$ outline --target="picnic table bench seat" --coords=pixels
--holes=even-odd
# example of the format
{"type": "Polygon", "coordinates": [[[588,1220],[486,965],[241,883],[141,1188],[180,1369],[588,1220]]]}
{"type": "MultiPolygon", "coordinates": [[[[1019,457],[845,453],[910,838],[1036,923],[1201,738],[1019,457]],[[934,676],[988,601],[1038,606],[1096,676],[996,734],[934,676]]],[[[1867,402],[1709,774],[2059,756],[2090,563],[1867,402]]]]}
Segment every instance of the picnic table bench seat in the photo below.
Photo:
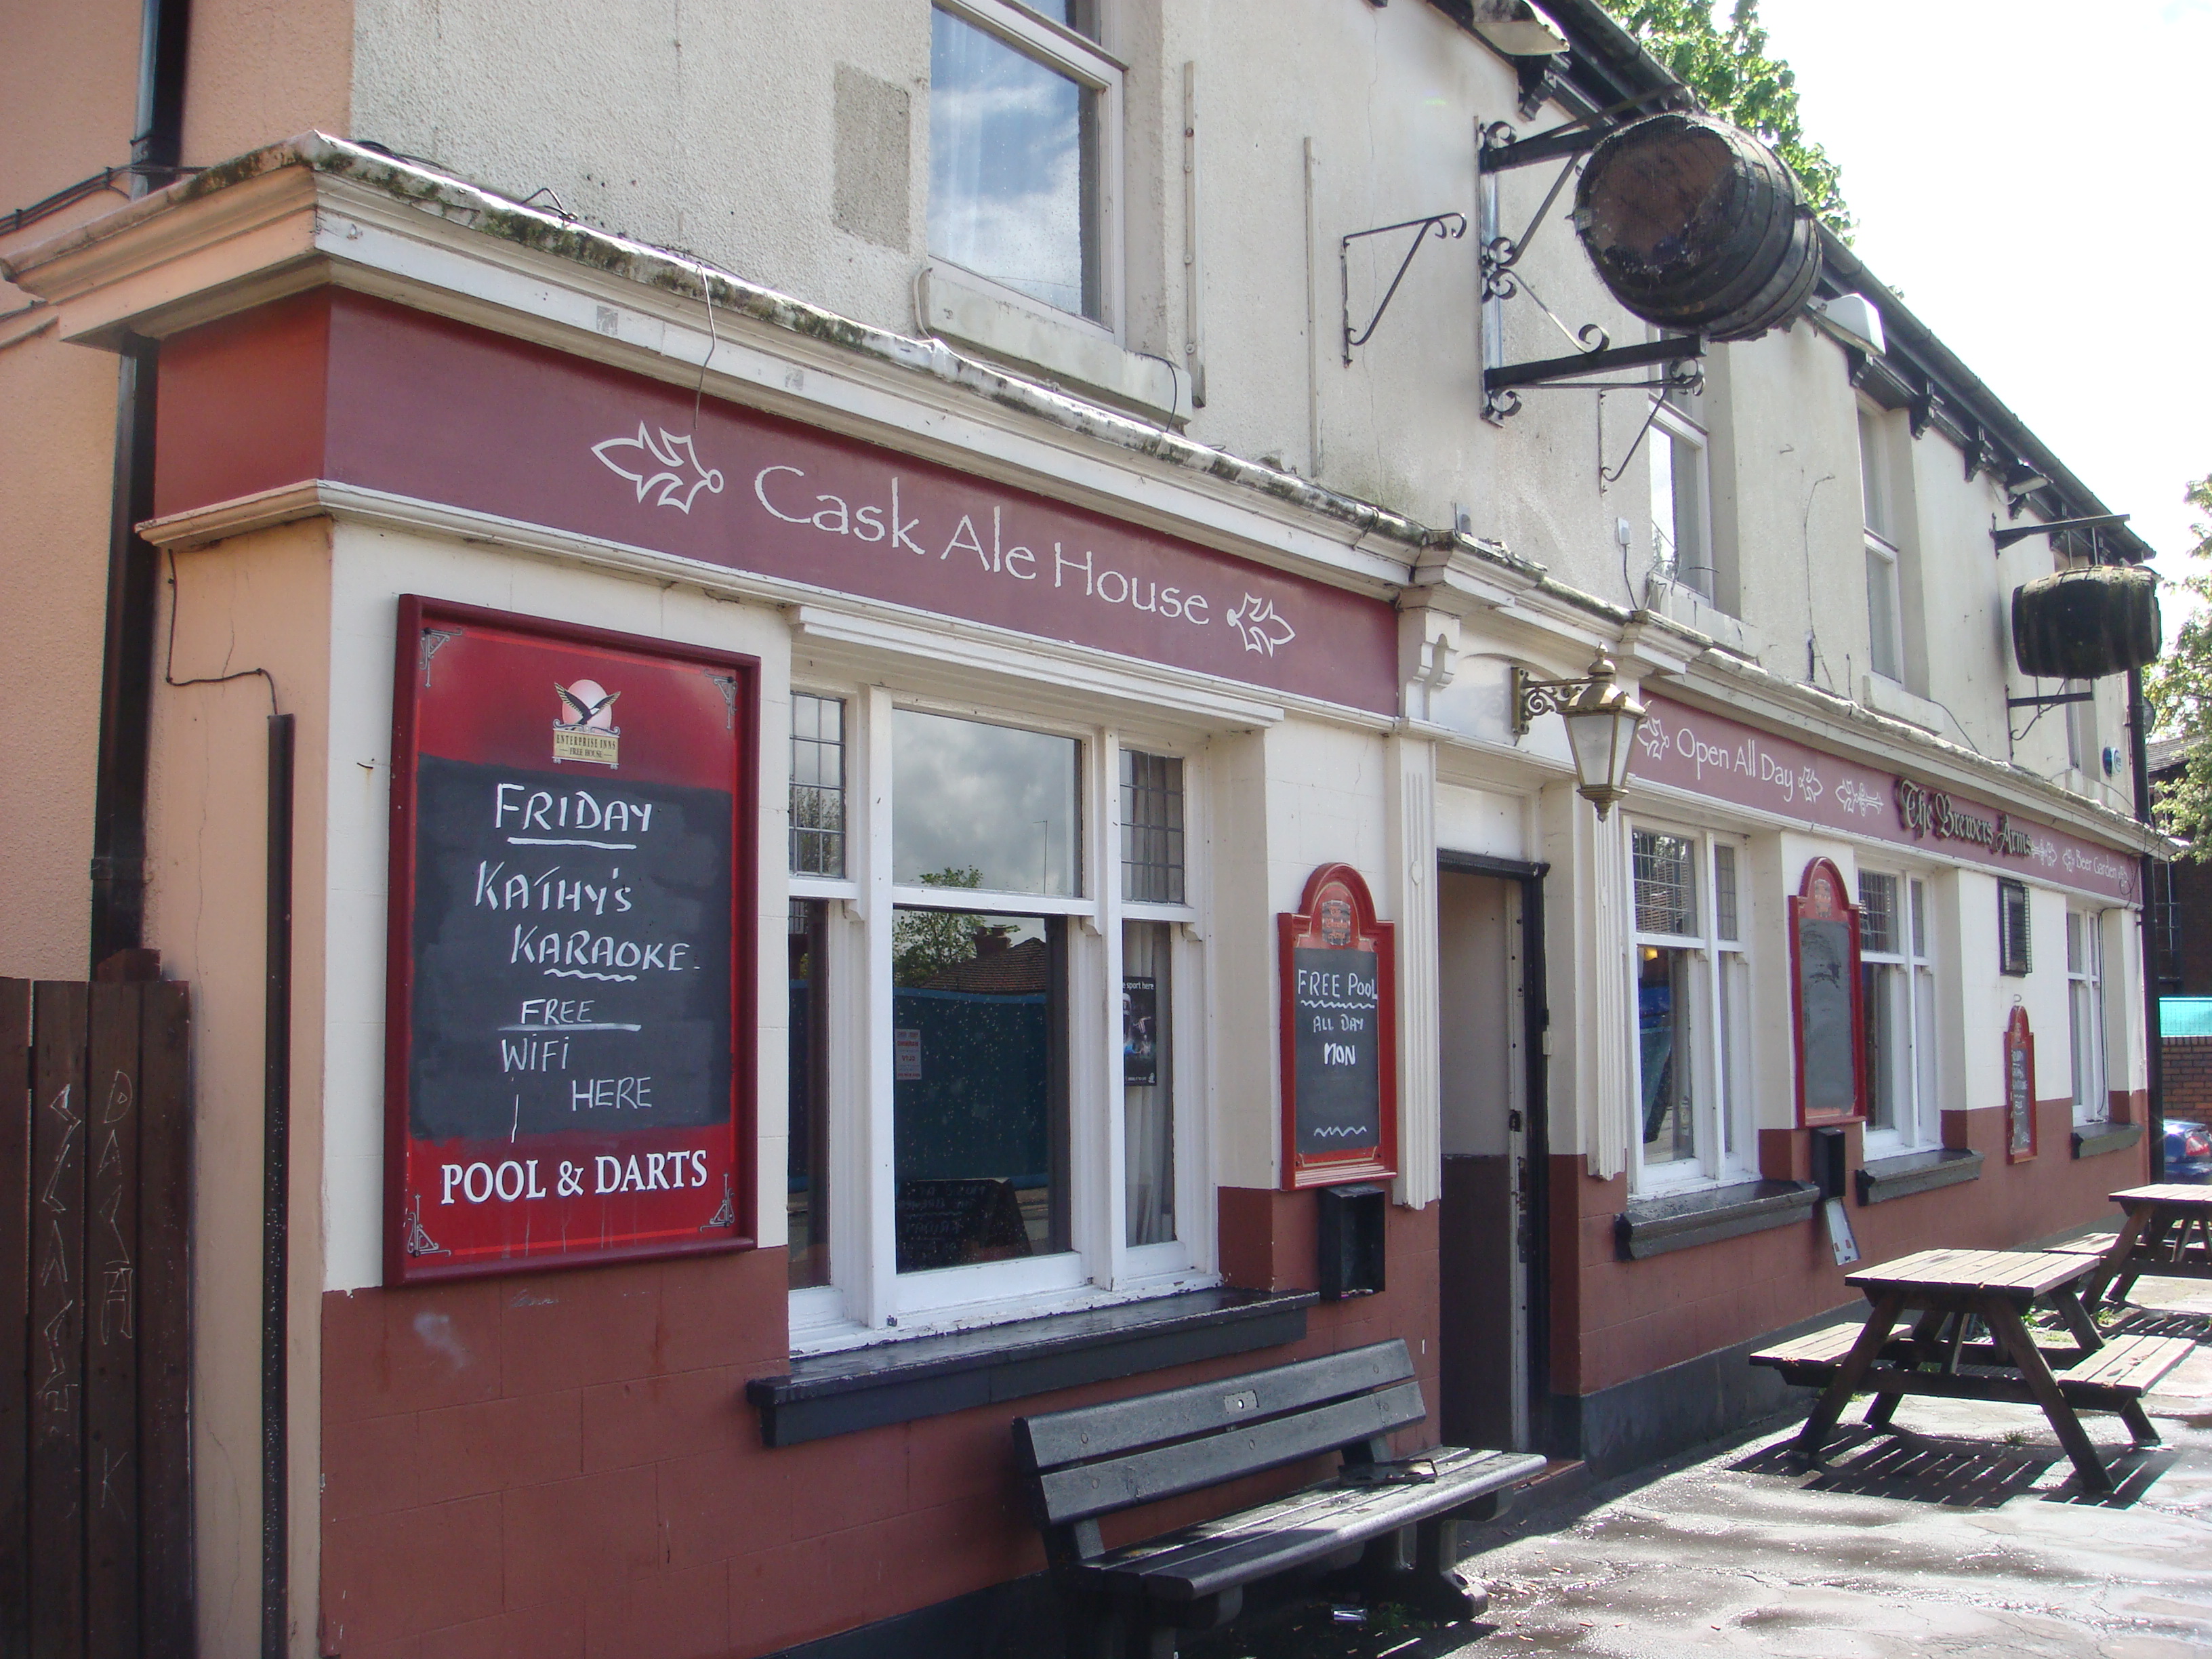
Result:
{"type": "MultiPolygon", "coordinates": [[[[2140,1406],[2141,1398],[2197,1350],[2188,1337],[2147,1335],[2108,1336],[2101,1346],[2084,1356],[2078,1348],[2046,1348],[2060,1393],[2075,1409],[2106,1411],[2120,1416],[2137,1444],[2157,1444],[2160,1437],[2140,1406]]],[[[2003,1353],[1993,1343],[1926,1344],[1907,1331],[1887,1340],[1859,1387],[1878,1396],[1867,1420],[1885,1424],[1899,1393],[1908,1392],[2037,1403],[2027,1385],[2000,1378],[1957,1375],[1958,1365],[1999,1364],[2003,1353]],[[1941,1370],[1921,1370],[1923,1361],[1942,1364],[1941,1370]]],[[[1749,1363],[1778,1370],[1792,1385],[1824,1388],[1832,1382],[1863,1328],[1845,1322],[1753,1353],[1749,1363]]]]}
{"type": "Polygon", "coordinates": [[[1427,1415],[1403,1340],[1394,1341],[1107,1404],[1016,1419],[1016,1449],[1058,1583],[1072,1612],[1079,1652],[1172,1659],[1180,1631],[1216,1628],[1238,1615],[1247,1587],[1290,1574],[1358,1570],[1367,1594],[1446,1618],[1472,1618],[1487,1601],[1457,1574],[1455,1522],[1489,1518],[1545,1466],[1540,1455],[1449,1447],[1393,1461],[1387,1437],[1427,1415]],[[1343,1462],[1331,1477],[1278,1498],[1115,1549],[1103,1547],[1103,1517],[1334,1451],[1343,1462]]]}

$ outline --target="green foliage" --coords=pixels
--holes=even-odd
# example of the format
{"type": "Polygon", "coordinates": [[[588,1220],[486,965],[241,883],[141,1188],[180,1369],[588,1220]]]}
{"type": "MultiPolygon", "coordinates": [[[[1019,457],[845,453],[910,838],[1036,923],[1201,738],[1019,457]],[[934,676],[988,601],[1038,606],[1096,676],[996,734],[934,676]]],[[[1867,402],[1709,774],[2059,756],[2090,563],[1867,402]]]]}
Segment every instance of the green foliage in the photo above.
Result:
{"type": "MultiPolygon", "coordinates": [[[[2146,670],[2142,679],[2151,731],[2164,738],[2184,737],[2191,741],[2186,769],[2173,781],[2158,786],[2154,811],[2161,829],[2191,844],[2197,860],[2212,859],[2212,744],[2205,740],[2212,735],[2212,526],[2201,521],[2191,526],[2197,541],[2188,555],[2193,568],[2179,584],[2198,600],[2199,608],[2181,628],[2160,660],[2146,670]]],[[[2203,514],[2212,514],[2212,475],[2191,483],[2183,499],[2203,514]]]]}
{"type": "MultiPolygon", "coordinates": [[[[979,919],[971,913],[900,908],[895,914],[893,930],[893,983],[900,987],[922,986],[941,972],[975,957],[979,919]]],[[[977,867],[949,867],[917,877],[919,885],[973,890],[981,887],[981,872],[977,867]]]]}
{"type": "Polygon", "coordinates": [[[1713,113],[1758,136],[1794,171],[1820,221],[1848,241],[1855,222],[1841,194],[1839,169],[1820,146],[1806,139],[1800,123],[1796,76],[1787,63],[1767,54],[1768,34],[1758,21],[1756,0],[1735,0],[1725,25],[1715,22],[1713,0],[1601,0],[1644,48],[1692,89],[1713,113]]]}

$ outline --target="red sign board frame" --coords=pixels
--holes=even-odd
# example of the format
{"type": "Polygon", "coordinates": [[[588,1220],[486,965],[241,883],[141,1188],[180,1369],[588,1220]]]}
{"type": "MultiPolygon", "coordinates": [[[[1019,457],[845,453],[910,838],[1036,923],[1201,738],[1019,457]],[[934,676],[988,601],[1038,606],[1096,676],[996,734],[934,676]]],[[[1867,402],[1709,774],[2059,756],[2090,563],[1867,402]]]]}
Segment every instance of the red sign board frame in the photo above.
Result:
{"type": "MultiPolygon", "coordinates": [[[[759,660],[752,657],[407,595],[400,598],[394,684],[386,968],[385,1265],[387,1285],[751,1248],[756,1243],[759,660]],[[488,836],[487,842],[531,841],[510,872],[477,858],[472,896],[458,905],[476,848],[446,845],[475,822],[447,805],[499,772],[546,780],[562,805],[587,797],[611,825],[617,798],[657,792],[664,823],[709,846],[727,835],[728,956],[680,964],[709,976],[694,993],[673,972],[683,944],[661,941],[669,917],[654,915],[650,817],[620,831],[579,823],[572,838],[488,836]],[[506,1007],[501,941],[488,932],[470,960],[446,917],[501,902],[491,887],[521,878],[531,894],[503,902],[531,914],[514,924],[522,975],[562,973],[536,989],[602,1006],[600,1022],[528,1006],[498,1027],[417,1030],[424,947],[446,953],[430,970],[433,1024],[471,996],[506,1007]],[[690,1089],[683,1124],[635,1127],[650,1078],[575,1079],[543,1058],[559,1032],[562,1064],[616,1031],[652,1053],[703,1056],[708,1086],[690,1089]],[[546,1126],[558,1097],[532,1102],[541,1126],[523,1134],[521,1079],[506,1133],[483,1134],[461,1081],[491,1066],[476,1049],[492,1043],[504,1074],[514,1048],[531,1043],[550,1079],[593,1113],[591,1129],[546,1126]],[[535,938],[592,914],[596,894],[604,930],[562,932],[557,954],[522,955],[526,921],[535,938]],[[630,883],[585,886],[608,847],[637,848],[630,883]],[[684,1041],[653,1029],[655,1015],[687,998],[700,1002],[684,1041]],[[417,938],[426,889],[440,909],[431,938],[417,938]],[[419,1133],[418,1107],[447,1118],[450,1133],[419,1133]],[[422,867],[424,841],[435,840],[453,872],[422,867]],[[424,761],[451,779],[425,800],[424,761]],[[416,1060],[438,1071],[439,1087],[417,1090],[416,1060]],[[550,867],[557,856],[579,880],[556,885],[550,867]],[[632,937],[613,940],[623,907],[632,937]],[[578,919],[534,913],[581,907],[578,919]],[[726,1000],[712,984],[726,969],[726,1000]]],[[[669,868],[713,894],[724,877],[682,858],[669,868]]],[[[687,894],[674,915],[720,931],[721,920],[687,894]]],[[[491,786],[499,802],[534,802],[535,790],[514,783],[491,786]]]]}
{"type": "Polygon", "coordinates": [[[1282,1188],[1288,1190],[1394,1176],[1398,1173],[1397,1041],[1395,925],[1376,920],[1371,895],[1359,872],[1346,863],[1321,865],[1308,877],[1297,912],[1279,915],[1279,1031],[1281,1072],[1282,1188]],[[1325,1154],[1302,1148],[1299,1124],[1299,986],[1297,957],[1302,950],[1373,954],[1374,1069],[1376,1079],[1376,1134],[1372,1142],[1325,1154]]]}
{"type": "Polygon", "coordinates": [[[2034,1049],[2035,1041],[2025,1007],[2017,1004],[2010,1011],[2003,1039],[2002,1074],[2006,1091],[2004,1127],[2008,1164],[2033,1160],[2039,1152],[2034,1049]],[[2016,1063],[2022,1075],[2016,1085],[2014,1073],[2016,1063]]]}
{"type": "Polygon", "coordinates": [[[1865,1121],[1867,1106],[1861,963],[1861,931],[1858,908],[1849,900],[1843,876],[1834,862],[1821,856],[1808,862],[1801,879],[1800,894],[1788,899],[1794,1077],[1798,1127],[1832,1126],[1865,1121]],[[1807,1052],[1801,926],[1802,922],[1839,922],[1848,927],[1850,1048],[1854,1105],[1849,1111],[1815,1110],[1808,1107],[1807,1091],[1807,1052]]]}

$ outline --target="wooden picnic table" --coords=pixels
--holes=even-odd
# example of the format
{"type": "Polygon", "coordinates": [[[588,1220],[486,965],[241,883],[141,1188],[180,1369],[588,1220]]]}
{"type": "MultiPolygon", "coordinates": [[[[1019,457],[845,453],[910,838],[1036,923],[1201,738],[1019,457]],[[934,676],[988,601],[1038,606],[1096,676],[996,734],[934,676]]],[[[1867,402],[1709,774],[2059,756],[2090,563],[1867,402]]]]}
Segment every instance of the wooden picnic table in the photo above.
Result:
{"type": "Polygon", "coordinates": [[[2166,1183],[2148,1185],[2109,1194],[2112,1201],[2123,1206],[2124,1218],[2098,1268],[2084,1286],[2081,1300],[2093,1308],[2109,1289],[2112,1301],[2123,1301],[2140,1275],[2212,1279],[2212,1186],[2166,1183]]]}
{"type": "Polygon", "coordinates": [[[2191,1350],[2188,1340],[2148,1336],[2106,1340],[2085,1310],[2075,1287],[2100,1269],[2100,1257],[2059,1253],[1935,1249],[1863,1268],[1846,1277],[1873,1304],[1869,1316],[1843,1350],[1849,1327],[1833,1328],[1753,1358],[1781,1369],[1788,1380],[1826,1384],[1796,1442],[1799,1455],[1812,1462],[1855,1393],[1864,1389],[1876,1395],[1866,1421],[1885,1427],[1903,1395],[1916,1394],[2037,1404],[2043,1410],[2087,1487],[2111,1491],[2111,1475],[2076,1415],[2077,1407],[2117,1412],[2139,1444],[2159,1439],[2140,1403],[2141,1394],[2191,1350]],[[2039,1299],[2054,1309],[2075,1340],[2073,1346],[2039,1346],[2027,1329],[2024,1316],[2039,1299]],[[1919,1315],[1908,1336],[1893,1339],[1894,1328],[1909,1310],[1919,1315]],[[1972,1321],[1980,1321],[1990,1340],[1966,1341],[1972,1321]]]}

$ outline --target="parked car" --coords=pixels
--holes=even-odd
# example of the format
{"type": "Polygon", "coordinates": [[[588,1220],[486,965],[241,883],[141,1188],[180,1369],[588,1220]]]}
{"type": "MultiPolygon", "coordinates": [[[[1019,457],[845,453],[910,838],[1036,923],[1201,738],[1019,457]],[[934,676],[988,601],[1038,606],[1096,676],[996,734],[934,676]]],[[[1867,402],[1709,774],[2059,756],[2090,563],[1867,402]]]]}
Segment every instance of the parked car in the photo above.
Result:
{"type": "Polygon", "coordinates": [[[2203,1123],[2168,1119],[2165,1125],[2165,1180],[2172,1182],[2212,1182],[2212,1131],[2203,1123]]]}

